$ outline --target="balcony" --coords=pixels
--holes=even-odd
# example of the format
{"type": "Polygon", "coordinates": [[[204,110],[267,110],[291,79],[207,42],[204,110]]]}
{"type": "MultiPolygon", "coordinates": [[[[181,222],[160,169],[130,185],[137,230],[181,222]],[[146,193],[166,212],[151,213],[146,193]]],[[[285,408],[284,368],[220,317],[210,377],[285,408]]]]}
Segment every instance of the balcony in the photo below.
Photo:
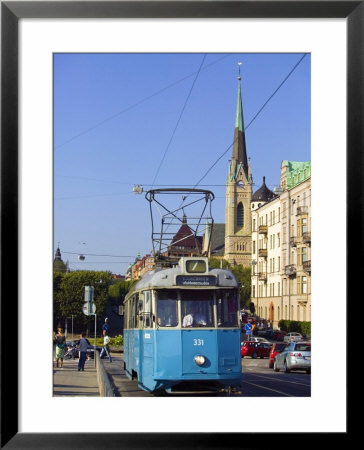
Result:
{"type": "Polygon", "coordinates": [[[268,226],[266,225],[259,225],[258,230],[259,234],[267,234],[268,232],[268,226]]]}
{"type": "Polygon", "coordinates": [[[303,270],[306,272],[311,273],[311,260],[307,260],[309,261],[304,261],[302,265],[303,266],[303,270]]]}
{"type": "Polygon", "coordinates": [[[267,258],[267,256],[268,250],[266,249],[259,249],[258,252],[258,256],[261,257],[267,258]]]}
{"type": "Polygon", "coordinates": [[[264,272],[259,272],[258,275],[258,279],[259,281],[263,281],[266,282],[267,280],[267,274],[264,272]]]}
{"type": "Polygon", "coordinates": [[[292,264],[290,265],[285,266],[285,275],[289,276],[290,277],[294,277],[296,276],[296,272],[297,270],[295,265],[292,264]]]}
{"type": "Polygon", "coordinates": [[[306,232],[302,233],[302,240],[304,244],[310,245],[311,243],[311,233],[309,232],[306,232]]]}
{"type": "Polygon", "coordinates": [[[297,247],[297,237],[290,237],[289,239],[289,243],[291,247],[297,247]]]}
{"type": "Polygon", "coordinates": [[[298,206],[297,209],[296,216],[305,215],[309,214],[308,213],[308,206],[298,206]]]}

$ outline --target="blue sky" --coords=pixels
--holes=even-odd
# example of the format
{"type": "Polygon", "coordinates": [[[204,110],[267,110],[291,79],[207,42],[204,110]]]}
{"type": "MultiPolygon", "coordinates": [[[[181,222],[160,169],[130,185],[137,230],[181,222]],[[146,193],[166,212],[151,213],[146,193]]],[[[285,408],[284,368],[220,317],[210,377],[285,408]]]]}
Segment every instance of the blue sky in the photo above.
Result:
{"type": "MultiPolygon", "coordinates": [[[[197,54],[54,54],[54,247],[60,246],[63,261],[68,261],[71,269],[108,270],[122,275],[138,254],[144,255],[152,250],[149,204],[143,195],[133,194],[133,187],[138,184],[146,191],[154,187],[193,187],[232,144],[234,132],[238,82],[238,62],[242,62],[241,68],[243,108],[248,156],[251,160],[254,192],[261,186],[263,175],[270,189],[279,184],[281,160],[310,161],[311,115],[310,54],[305,57],[286,81],[250,125],[253,118],[300,60],[304,54],[197,54]],[[80,253],[85,254],[85,261],[77,260],[80,253]]],[[[229,150],[198,185],[215,193],[212,209],[215,222],[225,222],[225,183],[232,151],[229,150]]]]}

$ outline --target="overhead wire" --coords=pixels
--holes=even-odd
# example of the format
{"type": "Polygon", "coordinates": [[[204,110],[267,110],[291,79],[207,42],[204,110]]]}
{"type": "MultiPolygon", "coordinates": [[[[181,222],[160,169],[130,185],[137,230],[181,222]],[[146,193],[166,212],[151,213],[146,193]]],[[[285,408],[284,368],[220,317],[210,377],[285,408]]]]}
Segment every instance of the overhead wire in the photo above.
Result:
{"type": "MultiPolygon", "coordinates": [[[[143,103],[160,94],[182,82],[196,74],[196,72],[193,72],[161,89],[150,95],[145,97],[124,109],[110,116],[90,127],[82,131],[60,144],[54,146],[54,149],[57,149],[90,132],[108,122],[138,106],[143,103]]],[[[227,54],[220,58],[213,61],[205,66],[202,70],[205,70],[210,67],[224,59],[225,59],[233,54],[227,54]]]]}
{"type": "Polygon", "coordinates": [[[186,98],[183,106],[172,133],[169,141],[163,155],[155,175],[152,184],[152,188],[158,175],[165,158],[167,153],[169,149],[182,117],[185,110],[190,97],[199,75],[201,71],[203,65],[206,58],[206,54],[204,54],[198,70],[196,74],[188,94],[186,98]]]}

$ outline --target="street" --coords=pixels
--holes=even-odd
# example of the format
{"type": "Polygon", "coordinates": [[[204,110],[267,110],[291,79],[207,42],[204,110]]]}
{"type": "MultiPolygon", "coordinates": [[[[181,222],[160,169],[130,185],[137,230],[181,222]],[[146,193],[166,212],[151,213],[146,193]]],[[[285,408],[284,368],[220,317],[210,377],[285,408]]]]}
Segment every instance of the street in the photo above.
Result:
{"type": "MultiPolygon", "coordinates": [[[[243,380],[241,392],[233,396],[250,397],[310,397],[311,393],[311,376],[301,371],[293,372],[286,374],[282,372],[276,372],[268,367],[268,358],[260,359],[253,359],[249,357],[244,357],[242,361],[243,380]]],[[[139,389],[135,380],[131,381],[125,375],[123,368],[123,360],[121,355],[115,356],[111,365],[106,358],[103,360],[104,366],[112,382],[116,396],[122,396],[149,397],[153,395],[140,389],[139,389]]],[[[222,393],[205,394],[194,393],[192,394],[166,394],[172,396],[182,395],[187,396],[225,396],[228,394],[222,393]]]]}

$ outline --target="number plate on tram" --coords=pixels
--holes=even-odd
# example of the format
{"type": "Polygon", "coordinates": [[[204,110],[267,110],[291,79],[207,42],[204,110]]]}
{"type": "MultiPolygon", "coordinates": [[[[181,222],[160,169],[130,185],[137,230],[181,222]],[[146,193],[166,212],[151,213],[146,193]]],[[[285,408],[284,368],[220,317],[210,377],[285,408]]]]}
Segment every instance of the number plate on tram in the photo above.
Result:
{"type": "Polygon", "coordinates": [[[211,275],[201,276],[191,276],[177,275],[176,278],[176,284],[180,286],[216,286],[217,282],[216,277],[211,275]]]}

